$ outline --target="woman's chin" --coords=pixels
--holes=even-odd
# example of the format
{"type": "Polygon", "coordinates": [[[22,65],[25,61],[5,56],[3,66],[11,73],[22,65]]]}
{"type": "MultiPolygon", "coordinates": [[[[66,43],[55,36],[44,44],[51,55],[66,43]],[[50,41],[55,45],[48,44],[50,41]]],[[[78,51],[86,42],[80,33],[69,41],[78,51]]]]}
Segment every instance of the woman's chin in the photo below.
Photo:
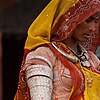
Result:
{"type": "Polygon", "coordinates": [[[84,39],[78,41],[82,43],[87,41],[89,39],[84,38],[84,39]]]}

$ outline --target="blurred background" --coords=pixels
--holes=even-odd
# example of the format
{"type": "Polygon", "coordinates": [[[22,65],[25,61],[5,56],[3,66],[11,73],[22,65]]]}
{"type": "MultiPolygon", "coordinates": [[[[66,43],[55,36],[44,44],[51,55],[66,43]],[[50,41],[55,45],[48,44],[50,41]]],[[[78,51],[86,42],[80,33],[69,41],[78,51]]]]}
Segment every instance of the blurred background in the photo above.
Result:
{"type": "MultiPolygon", "coordinates": [[[[24,50],[24,46],[25,40],[27,36],[27,31],[30,25],[33,21],[38,15],[42,10],[48,3],[51,0],[0,0],[0,100],[13,100],[16,92],[17,90],[18,81],[19,73],[20,68],[23,55],[24,50]]],[[[100,45],[96,53],[97,56],[100,57],[100,45]]]]}
{"type": "Polygon", "coordinates": [[[27,36],[27,31],[30,25],[33,21],[38,15],[42,10],[48,3],[51,0],[0,0],[0,100],[14,100],[14,97],[17,90],[18,81],[19,73],[20,68],[22,60],[24,50],[24,46],[25,40],[27,36]]]}

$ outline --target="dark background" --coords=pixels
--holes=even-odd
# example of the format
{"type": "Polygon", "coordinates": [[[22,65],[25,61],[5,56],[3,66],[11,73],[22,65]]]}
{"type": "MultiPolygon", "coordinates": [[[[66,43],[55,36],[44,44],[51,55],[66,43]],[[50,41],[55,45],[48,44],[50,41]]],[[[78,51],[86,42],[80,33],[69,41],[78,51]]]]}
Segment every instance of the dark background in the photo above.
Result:
{"type": "MultiPolygon", "coordinates": [[[[25,40],[27,36],[27,31],[30,25],[33,21],[38,15],[42,10],[48,3],[51,0],[23,0],[19,2],[9,6],[7,6],[4,8],[3,9],[2,26],[3,35],[2,39],[3,49],[3,100],[13,100],[16,92],[17,90],[18,81],[19,73],[20,68],[23,55],[24,50],[24,46],[25,40]]],[[[9,0],[7,1],[9,4],[9,0]]]]}
{"type": "Polygon", "coordinates": [[[3,54],[3,88],[3,100],[14,100],[14,97],[17,90],[18,80],[20,68],[23,56],[24,50],[24,45],[27,35],[27,31],[29,27],[34,20],[42,10],[50,1],[51,0],[0,0],[0,30],[1,29],[3,34],[2,35],[3,54]],[[3,4],[3,2],[1,5],[1,1],[5,1],[7,3],[3,4]],[[2,4],[3,6],[2,8],[1,6],[2,4]],[[15,2],[16,1],[18,2],[15,2]]]}

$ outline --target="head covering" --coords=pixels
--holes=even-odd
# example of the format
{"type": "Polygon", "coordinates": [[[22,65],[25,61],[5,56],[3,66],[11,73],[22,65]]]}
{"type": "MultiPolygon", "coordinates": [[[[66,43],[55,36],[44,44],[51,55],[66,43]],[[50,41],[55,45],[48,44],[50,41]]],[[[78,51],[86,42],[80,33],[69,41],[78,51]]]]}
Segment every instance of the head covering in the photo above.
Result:
{"type": "MultiPolygon", "coordinates": [[[[70,37],[71,37],[73,31],[77,26],[77,25],[81,23],[91,16],[92,15],[99,11],[100,11],[100,1],[98,0],[51,0],[51,1],[46,7],[40,14],[32,24],[29,29],[28,32],[28,36],[25,44],[25,48],[24,56],[22,64],[22,68],[24,63],[25,57],[27,53],[38,46],[42,45],[43,44],[49,44],[51,40],[58,41],[62,41],[70,37]]],[[[27,85],[27,82],[23,80],[25,76],[21,69],[20,71],[19,80],[18,89],[15,98],[15,100],[30,100],[29,97],[29,93],[27,85]]],[[[89,38],[91,38],[90,40],[85,42],[85,44],[83,44],[89,51],[90,49],[95,52],[96,49],[99,43],[100,39],[100,33],[98,28],[94,34],[89,38]],[[96,39],[96,41],[93,40],[96,39]]],[[[79,79],[81,80],[80,76],[76,74],[74,75],[73,73],[73,77],[76,76],[74,77],[78,76],[77,77],[76,79],[80,78],[79,79]]],[[[73,69],[72,72],[76,72],[75,68],[72,67],[74,66],[69,66],[71,67],[70,69],[74,68],[73,69]]],[[[77,92],[74,94],[73,95],[71,98],[73,98],[77,95],[77,92]]],[[[77,86],[77,80],[75,80],[75,82],[74,86],[77,86]]],[[[64,60],[66,66],[67,64],[65,59],[65,61],[64,60]]],[[[79,82],[79,86],[81,85],[79,82]]],[[[76,88],[76,92],[78,90],[76,88]]],[[[74,100],[78,100],[77,98],[74,100]]],[[[69,100],[73,100],[75,99],[71,99],[69,100]]],[[[79,95],[77,96],[82,96],[80,95],[79,95]]]]}
{"type": "Polygon", "coordinates": [[[34,22],[33,22],[28,31],[28,35],[25,46],[25,49],[29,49],[30,50],[42,44],[46,43],[50,43],[50,40],[52,27],[59,19],[67,10],[78,2],[78,0],[51,0],[51,1],[41,13],[34,22]]]}
{"type": "MultiPolygon", "coordinates": [[[[25,46],[25,49],[29,49],[29,50],[33,49],[38,46],[45,43],[50,43],[50,40],[58,41],[62,41],[71,36],[73,31],[76,27],[76,26],[84,21],[92,15],[97,12],[100,11],[100,4],[99,0],[52,0],[47,6],[41,13],[34,22],[33,22],[28,31],[28,35],[25,46]]],[[[97,48],[100,41],[100,33],[98,29],[96,29],[95,33],[94,33],[90,36],[89,40],[84,43],[83,46],[88,50],[93,50],[91,51],[95,52],[97,48]]]]}

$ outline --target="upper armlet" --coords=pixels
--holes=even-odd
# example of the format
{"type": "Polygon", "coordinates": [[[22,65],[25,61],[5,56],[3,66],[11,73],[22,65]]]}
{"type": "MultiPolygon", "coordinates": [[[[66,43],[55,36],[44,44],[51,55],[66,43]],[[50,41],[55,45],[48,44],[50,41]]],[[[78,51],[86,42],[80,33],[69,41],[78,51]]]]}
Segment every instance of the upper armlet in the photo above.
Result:
{"type": "Polygon", "coordinates": [[[37,48],[35,51],[31,51],[31,52],[27,54],[26,59],[26,63],[25,61],[26,66],[23,68],[26,69],[27,65],[30,66],[28,64],[32,63],[41,65],[45,65],[54,66],[56,57],[55,56],[52,51],[51,51],[49,47],[41,47],[37,48]]]}

